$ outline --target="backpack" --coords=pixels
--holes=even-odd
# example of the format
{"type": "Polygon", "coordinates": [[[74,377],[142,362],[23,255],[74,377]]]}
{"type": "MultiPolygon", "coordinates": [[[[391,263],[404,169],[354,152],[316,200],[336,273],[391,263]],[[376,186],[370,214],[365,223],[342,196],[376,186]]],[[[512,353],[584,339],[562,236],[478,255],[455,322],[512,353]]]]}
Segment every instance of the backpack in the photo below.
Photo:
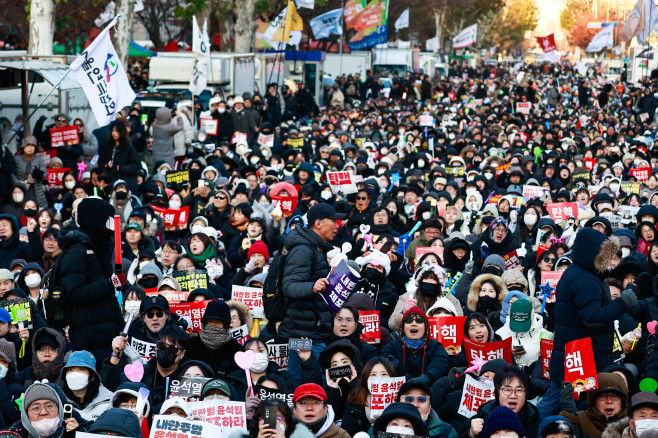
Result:
{"type": "Polygon", "coordinates": [[[263,293],[262,297],[265,316],[269,321],[282,321],[285,315],[286,307],[282,289],[282,281],[284,273],[285,264],[288,254],[284,249],[281,251],[276,251],[273,256],[268,272],[263,284],[263,293]]]}

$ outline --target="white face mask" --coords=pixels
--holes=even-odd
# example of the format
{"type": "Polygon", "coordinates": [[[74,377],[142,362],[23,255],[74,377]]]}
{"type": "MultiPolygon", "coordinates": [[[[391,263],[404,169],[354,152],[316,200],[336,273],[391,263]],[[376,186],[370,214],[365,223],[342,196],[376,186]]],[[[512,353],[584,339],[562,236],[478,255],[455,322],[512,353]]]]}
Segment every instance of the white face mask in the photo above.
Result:
{"type": "Polygon", "coordinates": [[[24,194],[22,192],[20,193],[16,193],[12,195],[12,197],[15,203],[20,203],[22,202],[24,198],[24,194]]]}
{"type": "Polygon", "coordinates": [[[658,420],[654,419],[644,419],[640,420],[634,420],[635,424],[636,431],[636,435],[639,436],[645,431],[658,430],[658,420]]]}
{"type": "Polygon", "coordinates": [[[494,178],[493,177],[493,174],[491,173],[487,173],[489,172],[485,173],[484,174],[485,178],[490,179],[494,178]]]}
{"type": "Polygon", "coordinates": [[[169,207],[177,209],[181,207],[181,201],[175,200],[169,202],[169,207]]]}
{"type": "Polygon", "coordinates": [[[33,288],[39,286],[41,282],[41,277],[38,273],[35,273],[27,275],[24,278],[26,286],[33,288]]]}
{"type": "Polygon", "coordinates": [[[220,114],[225,113],[226,109],[227,108],[221,107],[220,108],[219,106],[218,111],[220,114]]]}
{"type": "Polygon", "coordinates": [[[384,156],[388,154],[389,152],[390,151],[386,148],[382,148],[380,151],[381,155],[385,155],[384,156]]]}
{"type": "Polygon", "coordinates": [[[524,216],[524,221],[526,225],[532,226],[536,224],[537,222],[537,215],[527,214],[525,215],[524,216]]]}
{"type": "Polygon", "coordinates": [[[251,157],[250,160],[251,164],[255,165],[259,162],[260,158],[257,156],[253,156],[255,157],[251,157]]]}
{"type": "Polygon", "coordinates": [[[631,254],[631,250],[629,248],[623,247],[622,249],[621,247],[622,258],[624,258],[630,255],[631,254]]]}
{"type": "Polygon", "coordinates": [[[61,423],[61,419],[58,416],[54,418],[47,418],[42,420],[30,422],[34,429],[40,436],[44,437],[48,437],[54,434],[57,430],[61,423]]]}
{"type": "Polygon", "coordinates": [[[0,365],[0,379],[4,379],[6,377],[8,370],[8,368],[1,364],[0,365]]]}
{"type": "Polygon", "coordinates": [[[620,187],[620,184],[618,183],[611,183],[609,187],[610,189],[613,193],[617,193],[620,187]]]}
{"type": "Polygon", "coordinates": [[[125,301],[124,308],[125,308],[125,312],[131,314],[129,313],[135,314],[139,313],[139,310],[141,305],[141,301],[137,300],[127,300],[129,301],[125,301]]]}
{"type": "Polygon", "coordinates": [[[252,371],[258,373],[262,372],[266,370],[268,365],[268,355],[265,353],[256,353],[255,355],[255,359],[254,363],[250,369],[252,371]]]}
{"type": "Polygon", "coordinates": [[[474,180],[475,178],[476,177],[472,175],[468,175],[467,177],[467,181],[470,182],[474,180]]]}
{"type": "Polygon", "coordinates": [[[202,232],[202,231],[204,227],[203,225],[193,225],[191,228],[191,233],[193,234],[202,232]]]}
{"type": "Polygon", "coordinates": [[[403,435],[415,435],[415,433],[413,429],[408,427],[394,426],[389,426],[385,429],[387,433],[403,435]]]}
{"type": "Polygon", "coordinates": [[[425,166],[425,161],[423,160],[418,160],[418,167],[421,168],[425,166]]]}
{"type": "Polygon", "coordinates": [[[88,386],[89,382],[89,377],[87,374],[79,372],[71,372],[66,374],[66,380],[67,384],[71,390],[76,391],[82,390],[88,386]]]}
{"type": "Polygon", "coordinates": [[[231,100],[227,101],[227,105],[228,107],[232,107],[233,106],[233,102],[234,101],[231,100]]]}
{"type": "Polygon", "coordinates": [[[76,183],[75,181],[66,181],[64,184],[64,185],[67,189],[71,190],[75,187],[76,183]]]}

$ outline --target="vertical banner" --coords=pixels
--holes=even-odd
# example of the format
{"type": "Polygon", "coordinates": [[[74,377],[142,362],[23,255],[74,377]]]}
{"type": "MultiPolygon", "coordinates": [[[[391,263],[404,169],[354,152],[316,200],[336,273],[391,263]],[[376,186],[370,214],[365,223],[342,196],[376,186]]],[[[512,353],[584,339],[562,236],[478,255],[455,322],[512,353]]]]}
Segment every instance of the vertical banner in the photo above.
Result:
{"type": "Polygon", "coordinates": [[[550,365],[550,361],[552,353],[553,347],[553,340],[541,339],[540,344],[541,351],[542,371],[542,375],[544,379],[550,379],[550,373],[549,375],[550,365]]]}
{"type": "Polygon", "coordinates": [[[574,387],[575,393],[594,389],[598,389],[597,375],[594,357],[590,337],[568,342],[565,347],[564,376],[564,382],[570,382],[574,387]]]}

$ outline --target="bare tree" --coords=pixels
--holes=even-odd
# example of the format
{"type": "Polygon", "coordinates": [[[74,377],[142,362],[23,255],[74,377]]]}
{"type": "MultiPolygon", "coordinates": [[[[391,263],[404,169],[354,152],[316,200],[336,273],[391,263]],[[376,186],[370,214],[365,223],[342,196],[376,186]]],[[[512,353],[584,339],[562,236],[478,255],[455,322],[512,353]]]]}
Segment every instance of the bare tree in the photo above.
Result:
{"type": "Polygon", "coordinates": [[[32,55],[52,55],[53,51],[54,26],[55,18],[55,4],[53,0],[31,0],[30,17],[29,38],[28,53],[32,55]]]}

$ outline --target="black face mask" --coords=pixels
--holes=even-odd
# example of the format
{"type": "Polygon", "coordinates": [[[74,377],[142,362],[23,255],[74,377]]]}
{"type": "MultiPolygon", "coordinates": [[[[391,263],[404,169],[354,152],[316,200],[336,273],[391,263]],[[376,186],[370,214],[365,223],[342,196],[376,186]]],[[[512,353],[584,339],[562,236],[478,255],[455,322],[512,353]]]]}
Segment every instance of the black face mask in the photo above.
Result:
{"type": "Polygon", "coordinates": [[[477,311],[486,315],[490,312],[495,310],[499,310],[501,307],[499,302],[497,298],[488,296],[483,296],[478,298],[477,307],[477,311]]]}
{"type": "Polygon", "coordinates": [[[150,203],[154,197],[154,194],[147,193],[142,196],[144,203],[150,203]]]}
{"type": "Polygon", "coordinates": [[[146,278],[140,280],[139,283],[140,286],[145,289],[151,289],[157,287],[158,283],[158,282],[157,278],[146,278]]]}
{"type": "Polygon", "coordinates": [[[123,191],[116,191],[115,194],[115,198],[118,200],[123,200],[127,198],[127,192],[123,191]]]}
{"type": "Polygon", "coordinates": [[[420,289],[423,295],[424,295],[431,298],[435,298],[438,296],[440,289],[438,284],[431,283],[427,282],[422,282],[420,285],[420,289]]]}
{"type": "Polygon", "coordinates": [[[26,217],[33,218],[36,216],[37,212],[37,210],[35,209],[25,209],[24,212],[24,214],[26,217]]]}
{"type": "Polygon", "coordinates": [[[497,276],[501,276],[503,272],[502,272],[498,266],[493,265],[489,265],[485,267],[480,271],[484,274],[489,274],[497,276]]]}
{"type": "Polygon", "coordinates": [[[383,273],[376,269],[371,267],[366,267],[363,273],[366,279],[372,283],[381,283],[384,279],[384,273],[383,273]]]}
{"type": "Polygon", "coordinates": [[[165,350],[158,350],[156,356],[157,363],[163,368],[169,368],[174,365],[177,357],[178,356],[167,349],[165,350]]]}

